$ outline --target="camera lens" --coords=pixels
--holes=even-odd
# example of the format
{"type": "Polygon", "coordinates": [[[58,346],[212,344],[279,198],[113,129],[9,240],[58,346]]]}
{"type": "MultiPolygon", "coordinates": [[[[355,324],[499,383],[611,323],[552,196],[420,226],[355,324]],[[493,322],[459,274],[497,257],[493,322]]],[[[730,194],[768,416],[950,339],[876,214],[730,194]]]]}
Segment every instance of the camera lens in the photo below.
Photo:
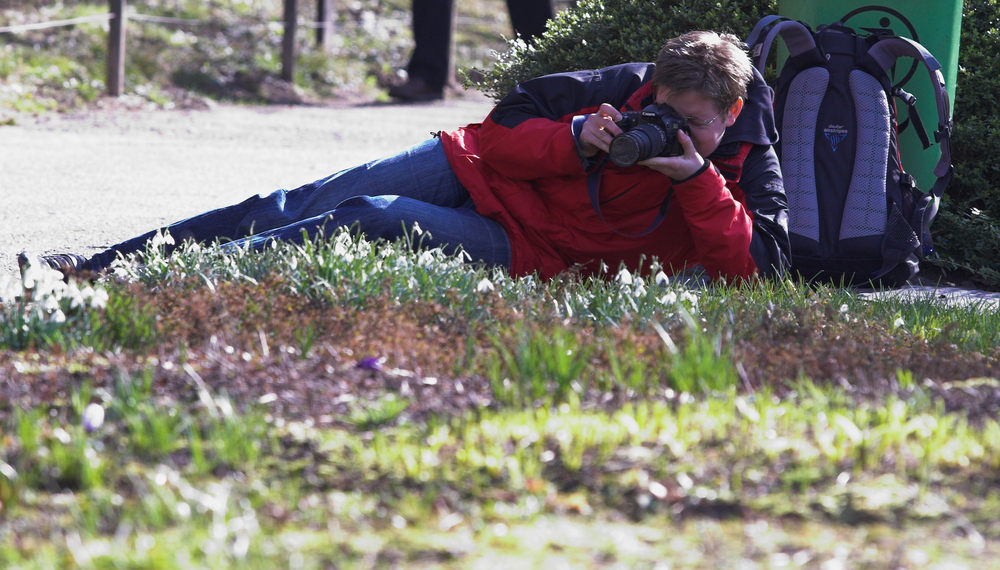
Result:
{"type": "Polygon", "coordinates": [[[667,134],[662,126],[650,123],[640,125],[634,129],[616,136],[611,142],[609,148],[609,160],[620,167],[629,167],[640,161],[659,155],[667,145],[667,134]]]}

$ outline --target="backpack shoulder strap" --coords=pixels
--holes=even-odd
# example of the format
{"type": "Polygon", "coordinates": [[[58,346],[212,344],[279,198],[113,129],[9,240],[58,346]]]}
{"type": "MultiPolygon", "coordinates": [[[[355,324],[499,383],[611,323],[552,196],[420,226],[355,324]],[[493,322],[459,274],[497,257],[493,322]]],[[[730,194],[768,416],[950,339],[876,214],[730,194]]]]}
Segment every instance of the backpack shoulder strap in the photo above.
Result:
{"type": "Polygon", "coordinates": [[[794,58],[811,52],[816,53],[817,47],[811,31],[805,24],[779,16],[769,16],[762,19],[756,26],[747,40],[755,65],[759,71],[763,72],[774,40],[780,35],[788,49],[790,58],[794,58]],[[761,38],[766,31],[766,36],[761,38]]]}
{"type": "Polygon", "coordinates": [[[940,197],[948,183],[941,184],[942,181],[950,181],[952,174],[950,139],[953,124],[950,114],[950,102],[940,64],[922,45],[908,38],[895,36],[880,39],[868,52],[868,55],[887,75],[899,57],[909,57],[923,63],[929,74],[931,83],[934,90],[938,115],[938,129],[934,134],[940,148],[940,158],[933,172],[938,177],[938,181],[930,191],[934,196],[940,197]]]}
{"type": "Polygon", "coordinates": [[[769,15],[760,19],[748,37],[745,42],[747,46],[752,47],[760,42],[763,35],[772,26],[777,22],[789,20],[787,17],[776,15],[769,15]]]}

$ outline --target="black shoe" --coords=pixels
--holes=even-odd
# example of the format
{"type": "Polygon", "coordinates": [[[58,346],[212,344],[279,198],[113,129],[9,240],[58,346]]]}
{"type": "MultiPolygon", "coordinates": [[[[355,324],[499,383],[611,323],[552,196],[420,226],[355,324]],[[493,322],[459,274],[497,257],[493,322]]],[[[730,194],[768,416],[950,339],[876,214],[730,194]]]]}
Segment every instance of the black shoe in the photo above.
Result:
{"type": "Polygon", "coordinates": [[[76,274],[86,269],[87,258],[81,255],[75,254],[58,254],[38,256],[31,256],[25,252],[20,252],[17,257],[18,266],[23,276],[27,264],[35,263],[46,266],[62,273],[65,278],[76,274]]]}
{"type": "Polygon", "coordinates": [[[404,83],[394,86],[388,90],[388,94],[392,97],[403,101],[414,102],[425,102],[443,99],[443,88],[434,89],[424,80],[418,77],[413,77],[404,83]]]}

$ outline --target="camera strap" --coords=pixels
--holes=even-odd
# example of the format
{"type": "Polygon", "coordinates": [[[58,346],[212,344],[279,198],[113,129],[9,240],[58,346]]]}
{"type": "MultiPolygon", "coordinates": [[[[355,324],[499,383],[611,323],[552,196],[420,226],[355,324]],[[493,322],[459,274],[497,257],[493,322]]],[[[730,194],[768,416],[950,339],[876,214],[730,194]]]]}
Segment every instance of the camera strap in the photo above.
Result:
{"type": "Polygon", "coordinates": [[[657,215],[648,228],[641,232],[637,233],[622,232],[611,225],[605,220],[601,211],[599,197],[600,176],[607,161],[607,156],[606,156],[593,171],[589,173],[587,179],[588,191],[591,203],[598,217],[606,227],[615,233],[622,236],[632,238],[641,237],[647,235],[657,228],[663,220],[669,207],[673,192],[672,186],[661,204],[657,215]]]}

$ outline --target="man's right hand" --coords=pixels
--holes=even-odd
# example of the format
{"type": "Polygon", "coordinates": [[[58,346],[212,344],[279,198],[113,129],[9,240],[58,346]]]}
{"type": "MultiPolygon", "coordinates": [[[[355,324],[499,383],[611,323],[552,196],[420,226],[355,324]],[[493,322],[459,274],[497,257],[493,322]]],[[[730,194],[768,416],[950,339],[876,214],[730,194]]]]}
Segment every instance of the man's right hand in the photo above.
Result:
{"type": "Polygon", "coordinates": [[[607,152],[611,141],[614,137],[623,131],[614,123],[622,119],[622,115],[614,106],[604,102],[596,112],[587,116],[580,133],[579,141],[582,154],[586,157],[591,157],[600,152],[607,152]]]}

